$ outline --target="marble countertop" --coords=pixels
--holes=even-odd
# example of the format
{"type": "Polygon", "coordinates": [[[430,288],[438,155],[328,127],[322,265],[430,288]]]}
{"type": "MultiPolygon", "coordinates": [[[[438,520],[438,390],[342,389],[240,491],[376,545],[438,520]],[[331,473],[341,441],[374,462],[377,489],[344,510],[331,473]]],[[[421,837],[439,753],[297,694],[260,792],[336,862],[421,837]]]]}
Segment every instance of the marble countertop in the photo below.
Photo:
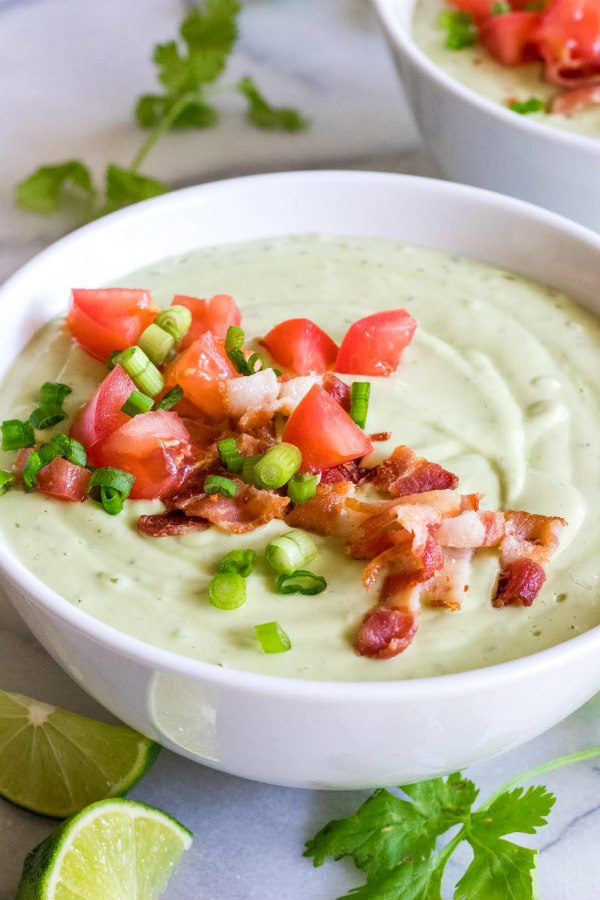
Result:
{"type": "MultiPolygon", "coordinates": [[[[418,138],[367,0],[259,0],[245,4],[241,40],[232,63],[232,74],[252,73],[275,101],[298,104],[314,123],[309,133],[282,137],[253,130],[243,122],[234,100],[224,106],[221,126],[212,132],[170,136],[149,160],[144,171],[176,185],[268,170],[317,167],[363,168],[437,175],[418,138]]],[[[107,160],[127,161],[140,141],[130,115],[133,97],[152,88],[151,43],[171,37],[185,5],[178,0],[0,0],[0,119],[4,124],[0,138],[0,281],[65,231],[65,221],[43,220],[16,211],[11,198],[15,182],[41,163],[81,156],[98,172],[107,160]]],[[[366,794],[346,792],[312,792],[261,785],[207,770],[165,751],[132,796],[169,810],[194,831],[196,838],[165,895],[172,900],[333,900],[361,881],[350,864],[336,863],[315,870],[302,856],[303,842],[328,820],[354,811],[366,794]]],[[[549,824],[531,844],[540,848],[540,889],[542,900],[590,900],[598,896],[597,836],[600,829],[600,768],[592,762],[557,772],[546,779],[559,798],[549,824]]],[[[58,668],[32,637],[7,602],[0,598],[0,685],[89,715],[110,718],[58,668]]],[[[558,755],[600,743],[600,708],[593,701],[576,714],[529,745],[469,770],[486,795],[508,777],[558,755]]],[[[50,831],[50,823],[0,802],[0,900],[12,899],[25,853],[50,831]]],[[[459,859],[449,867],[448,878],[458,877],[459,859]]]]}

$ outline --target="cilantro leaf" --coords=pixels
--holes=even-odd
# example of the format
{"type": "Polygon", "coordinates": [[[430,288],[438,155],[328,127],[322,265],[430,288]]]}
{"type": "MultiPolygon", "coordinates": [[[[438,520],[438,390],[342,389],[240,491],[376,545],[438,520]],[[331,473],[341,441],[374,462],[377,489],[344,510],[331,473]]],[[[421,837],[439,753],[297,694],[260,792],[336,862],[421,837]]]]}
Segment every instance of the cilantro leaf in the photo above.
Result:
{"type": "Polygon", "coordinates": [[[429,856],[435,847],[437,838],[453,825],[465,821],[477,792],[474,785],[456,773],[446,780],[439,778],[402,788],[407,794],[416,796],[415,802],[409,802],[383,789],[376,791],[360,808],[354,816],[328,823],[306,846],[305,856],[313,857],[314,866],[320,866],[328,855],[338,859],[343,856],[351,855],[357,867],[367,872],[369,880],[380,878],[406,860],[419,860],[429,856]]]}
{"type": "Polygon", "coordinates": [[[72,160],[49,166],[42,166],[20,182],[16,188],[16,202],[23,209],[45,215],[52,214],[58,210],[66,189],[71,189],[90,200],[94,198],[95,192],[90,171],[83,163],[77,160],[72,160]]]}
{"type": "MultiPolygon", "coordinates": [[[[205,101],[201,95],[187,97],[186,104],[177,115],[171,124],[170,128],[202,128],[211,127],[217,123],[218,117],[216,109],[205,101]]],[[[141,127],[152,128],[179,102],[176,98],[165,95],[158,95],[148,94],[140,97],[137,103],[135,112],[136,118],[141,127]]]]}
{"type": "Polygon", "coordinates": [[[472,815],[470,827],[486,841],[516,832],[534,834],[537,828],[547,825],[547,818],[556,800],[555,796],[543,786],[535,786],[524,790],[523,786],[502,793],[490,805],[472,815]]]}
{"type": "Polygon", "coordinates": [[[290,107],[274,107],[268,102],[255,83],[249,76],[245,76],[237,83],[236,88],[248,100],[247,119],[258,127],[268,130],[278,130],[292,132],[305,130],[310,126],[308,121],[297,109],[290,107]]]}
{"type": "Polygon", "coordinates": [[[168,191],[168,187],[162,183],[150,177],[141,175],[131,170],[123,168],[111,163],[106,169],[105,178],[105,188],[107,204],[107,211],[113,211],[137,202],[159,195],[168,191]]]}
{"type": "MultiPolygon", "coordinates": [[[[369,880],[367,884],[354,889],[341,900],[401,900],[441,900],[441,884],[446,860],[438,864],[433,858],[428,860],[407,862],[397,867],[377,880],[369,880]]],[[[478,900],[482,900],[482,894],[478,900]]]]}
{"type": "Polygon", "coordinates": [[[228,57],[237,39],[237,18],[240,8],[239,0],[206,0],[203,10],[193,7],[184,20],[180,28],[180,34],[186,45],[187,52],[182,51],[176,41],[155,45],[153,59],[158,69],[158,78],[170,94],[180,95],[184,92],[197,89],[201,84],[214,81],[223,71],[228,57]]]}
{"type": "Polygon", "coordinates": [[[536,851],[529,849],[501,839],[497,840],[490,846],[481,845],[473,838],[468,838],[474,853],[473,861],[456,886],[454,900],[525,900],[534,900],[533,886],[532,871],[535,867],[536,851]]]}

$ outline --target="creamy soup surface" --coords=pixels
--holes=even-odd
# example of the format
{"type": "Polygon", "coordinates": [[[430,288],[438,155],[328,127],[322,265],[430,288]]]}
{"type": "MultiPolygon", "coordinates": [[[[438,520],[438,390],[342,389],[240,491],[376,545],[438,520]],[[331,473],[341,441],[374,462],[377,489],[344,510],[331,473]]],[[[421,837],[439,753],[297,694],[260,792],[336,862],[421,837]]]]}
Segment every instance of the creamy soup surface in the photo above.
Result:
{"type": "MultiPolygon", "coordinates": [[[[336,680],[384,680],[439,675],[503,662],[557,644],[600,623],[600,410],[597,387],[600,382],[600,324],[562,294],[495,268],[436,251],[374,239],[307,236],[207,249],[163,261],[119,279],[120,285],[150,288],[157,302],[168,306],[174,293],[198,295],[232,293],[243,312],[246,335],[259,336],[285,317],[309,316],[339,341],[352,320],[385,307],[407,307],[419,324],[396,375],[372,380],[367,432],[393,430],[393,440],[375,446],[373,463],[402,442],[460,475],[462,492],[483,492],[485,508],[511,508],[564,517],[570,521],[548,570],[548,581],[532,608],[492,608],[490,601],[498,566],[497,552],[479,551],[475,557],[471,586],[458,613],[424,608],[418,633],[408,651],[386,662],[360,657],[351,648],[356,627],[377,598],[361,586],[361,563],[345,557],[341,541],[315,536],[321,554],[310,568],[327,578],[329,588],[317,597],[276,595],[273,575],[260,563],[248,580],[248,602],[236,611],[221,611],[208,604],[206,589],[217,561],[231,548],[252,547],[260,554],[270,539],[287,529],[279,520],[240,538],[212,530],[183,537],[152,538],[139,536],[134,525],[140,513],[161,511],[161,502],[128,501],[122,514],[112,518],[93,502],[71,504],[14,489],[0,499],[0,532],[34,574],[82,610],[124,632],[186,656],[232,668],[302,678],[336,680]],[[254,624],[278,620],[293,642],[290,653],[264,655],[254,637],[254,624]]],[[[107,370],[70,341],[58,319],[43,328],[18,357],[0,388],[0,416],[27,418],[44,380],[62,381],[74,387],[64,406],[71,416],[90,395],[107,370]]]]}
{"type": "MultiPolygon", "coordinates": [[[[504,106],[511,100],[524,101],[532,97],[547,101],[557,93],[558,88],[542,78],[542,63],[535,62],[516,67],[505,67],[494,60],[482,45],[478,45],[450,51],[445,45],[446,32],[439,25],[441,11],[453,8],[446,0],[416,0],[412,32],[415,43],[423,50],[430,59],[455,79],[481,95],[504,106]]],[[[528,114],[528,118],[539,121],[556,128],[600,139],[600,105],[570,116],[541,113],[528,114]]]]}

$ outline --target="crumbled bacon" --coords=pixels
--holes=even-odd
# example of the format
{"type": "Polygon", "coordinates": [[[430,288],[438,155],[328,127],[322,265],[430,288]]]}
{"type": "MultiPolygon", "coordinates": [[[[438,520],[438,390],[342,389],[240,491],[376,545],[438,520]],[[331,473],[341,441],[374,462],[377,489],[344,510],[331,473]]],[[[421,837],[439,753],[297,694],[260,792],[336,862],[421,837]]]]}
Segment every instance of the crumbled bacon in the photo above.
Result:
{"type": "Polygon", "coordinates": [[[320,535],[331,536],[337,533],[340,519],[344,509],[344,502],[347,495],[352,486],[349,481],[342,481],[332,484],[319,484],[315,496],[306,502],[295,506],[285,517],[285,521],[290,527],[303,529],[320,535]]]}
{"type": "Polygon", "coordinates": [[[546,581],[546,573],[540,563],[526,557],[520,557],[504,566],[500,573],[496,594],[492,601],[493,606],[497,608],[517,603],[527,607],[531,606],[546,581]]]}
{"type": "Polygon", "coordinates": [[[456,548],[476,548],[498,546],[505,535],[505,518],[502,512],[467,510],[454,517],[444,519],[440,527],[437,537],[442,546],[456,548]]]}
{"type": "Polygon", "coordinates": [[[360,467],[358,461],[354,460],[325,470],[321,473],[321,484],[334,484],[342,482],[350,482],[357,485],[362,484],[370,480],[374,477],[375,469],[368,469],[360,467]]]}
{"type": "Polygon", "coordinates": [[[375,486],[382,490],[386,490],[393,496],[398,497],[409,494],[457,488],[458,482],[458,477],[437,464],[420,457],[409,448],[401,445],[395,449],[390,457],[385,460],[378,466],[374,481],[375,486]]]}
{"type": "Polygon", "coordinates": [[[410,645],[417,631],[417,620],[413,614],[390,608],[378,606],[368,613],[359,628],[354,641],[354,648],[359,655],[366,656],[377,659],[386,659],[394,657],[402,652],[410,645]]]}
{"type": "Polygon", "coordinates": [[[369,439],[373,442],[383,442],[391,439],[393,433],[389,431],[379,432],[368,435],[369,439]]]}
{"type": "Polygon", "coordinates": [[[332,396],[342,407],[345,411],[349,412],[351,407],[351,388],[337,376],[331,373],[326,373],[323,377],[322,382],[322,386],[326,392],[332,396]]]}
{"type": "Polygon", "coordinates": [[[567,523],[565,519],[558,517],[552,517],[519,511],[508,511],[504,513],[505,521],[505,536],[500,546],[501,559],[503,566],[523,556],[530,558],[541,564],[546,562],[558,547],[560,533],[567,523]]]}
{"type": "Polygon", "coordinates": [[[138,518],[137,528],[142,534],[153,537],[178,536],[206,530],[212,526],[206,519],[185,515],[183,511],[174,510],[163,514],[143,515],[138,518]]]}
{"type": "Polygon", "coordinates": [[[469,548],[461,549],[443,548],[444,565],[442,569],[435,573],[433,577],[424,587],[423,596],[431,606],[457,610],[461,608],[463,595],[469,590],[471,563],[474,551],[469,548]]]}
{"type": "Polygon", "coordinates": [[[202,517],[228,533],[235,534],[250,532],[276,518],[283,518],[286,510],[290,502],[289,498],[247,485],[238,479],[234,479],[237,487],[237,495],[231,498],[218,494],[210,495],[200,494],[186,503],[185,509],[186,515],[202,517]]]}
{"type": "Polygon", "coordinates": [[[450,490],[436,490],[404,496],[395,501],[387,501],[391,503],[396,502],[414,504],[426,504],[437,510],[443,518],[454,517],[468,510],[478,510],[481,497],[476,493],[463,495],[450,490]]]}
{"type": "Polygon", "coordinates": [[[589,85],[570,90],[563,91],[554,96],[550,105],[550,113],[571,116],[579,113],[593,106],[600,105],[600,84],[589,85]]]}

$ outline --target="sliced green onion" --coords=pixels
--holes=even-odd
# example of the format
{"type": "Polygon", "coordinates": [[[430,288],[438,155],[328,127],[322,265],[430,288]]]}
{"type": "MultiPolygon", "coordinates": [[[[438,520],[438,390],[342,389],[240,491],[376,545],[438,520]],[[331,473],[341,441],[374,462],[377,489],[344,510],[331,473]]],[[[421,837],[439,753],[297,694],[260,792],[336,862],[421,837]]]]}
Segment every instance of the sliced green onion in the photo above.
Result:
{"type": "Polygon", "coordinates": [[[283,487],[300,468],[302,461],[302,455],[299,449],[293,444],[283,442],[269,448],[256,463],[253,472],[254,483],[260,488],[277,489],[283,487]]]}
{"type": "Polygon", "coordinates": [[[215,475],[210,475],[205,478],[203,486],[204,492],[210,495],[213,494],[220,493],[227,497],[235,497],[237,492],[237,487],[234,481],[226,477],[215,475]]]}
{"type": "Polygon", "coordinates": [[[147,412],[153,407],[153,399],[140,391],[136,389],[131,392],[125,403],[120,409],[132,418],[138,414],[147,412]]]}
{"type": "Polygon", "coordinates": [[[40,389],[39,400],[41,406],[49,405],[62,406],[65,399],[72,392],[72,388],[65,384],[59,383],[45,382],[40,389]]]}
{"type": "Polygon", "coordinates": [[[256,552],[250,549],[233,550],[227,553],[218,564],[217,569],[218,573],[225,573],[234,572],[246,578],[250,575],[254,567],[256,559],[256,552]]]}
{"type": "Polygon", "coordinates": [[[246,583],[243,577],[239,573],[231,571],[218,573],[209,583],[208,590],[210,604],[218,608],[225,610],[232,610],[241,607],[246,601],[246,583]]]}
{"type": "Polygon", "coordinates": [[[269,543],[265,552],[266,559],[269,565],[278,573],[289,574],[301,569],[316,558],[318,554],[318,550],[311,538],[304,532],[300,530],[292,530],[269,543]]]}
{"type": "Polygon", "coordinates": [[[119,491],[113,488],[102,485],[100,487],[100,501],[105,511],[111,515],[116,515],[120,513],[123,507],[124,499],[119,491]]]}
{"type": "Polygon", "coordinates": [[[277,579],[276,586],[278,593],[285,594],[292,594],[315,595],[320,593],[327,588],[327,582],[325,578],[306,570],[298,570],[290,574],[281,574],[277,579]]]}
{"type": "Polygon", "coordinates": [[[192,319],[191,311],[187,307],[176,304],[160,312],[153,323],[172,336],[175,342],[179,343],[188,331],[191,325],[192,319]]]}
{"type": "Polygon", "coordinates": [[[258,371],[262,371],[268,367],[264,359],[260,353],[255,352],[250,355],[247,361],[247,365],[252,375],[258,371]],[[257,369],[257,363],[260,363],[260,365],[257,369]]]}
{"type": "Polygon", "coordinates": [[[265,653],[274,653],[285,652],[291,649],[291,642],[287,634],[277,622],[272,622],[260,624],[255,626],[255,630],[256,636],[262,648],[265,653]]]}
{"type": "Polygon", "coordinates": [[[13,420],[4,420],[0,427],[2,434],[2,450],[8,451],[31,447],[35,444],[35,437],[33,428],[29,421],[13,420]]]}
{"type": "Polygon", "coordinates": [[[142,333],[138,341],[139,346],[153,363],[157,365],[163,364],[175,346],[175,340],[172,335],[155,323],[151,323],[142,333]]]}
{"type": "Polygon", "coordinates": [[[225,343],[225,350],[230,360],[236,369],[240,374],[247,375],[253,374],[248,362],[242,350],[245,337],[243,329],[238,326],[229,326],[226,336],[225,343]]]}
{"type": "Polygon", "coordinates": [[[351,388],[351,405],[350,416],[361,429],[364,429],[366,422],[368,411],[370,391],[370,382],[353,382],[351,388]]]}
{"type": "Polygon", "coordinates": [[[255,485],[254,473],[256,465],[262,458],[263,454],[256,454],[248,457],[244,457],[241,472],[241,477],[244,482],[251,485],[255,485]]]}
{"type": "Polygon", "coordinates": [[[234,438],[228,438],[217,441],[217,446],[218,452],[222,463],[228,470],[237,474],[241,473],[244,461],[244,459],[238,448],[237,444],[234,438]]]}
{"type": "Polygon", "coordinates": [[[142,349],[137,346],[132,346],[120,352],[116,360],[133,380],[139,390],[153,397],[163,389],[164,381],[161,374],[142,349]]]}
{"type": "Polygon", "coordinates": [[[154,405],[154,410],[171,410],[183,397],[184,392],[180,385],[176,385],[168,391],[161,400],[157,401],[154,405]]]}
{"type": "Polygon", "coordinates": [[[546,103],[545,101],[535,97],[531,97],[524,101],[513,101],[508,104],[510,110],[521,115],[526,115],[546,111],[546,103]]]}
{"type": "Polygon", "coordinates": [[[106,363],[106,367],[110,372],[118,363],[118,358],[122,351],[118,350],[114,350],[116,351],[111,352],[108,357],[106,363]]]}
{"type": "Polygon", "coordinates": [[[25,465],[21,473],[21,477],[25,491],[30,492],[35,489],[37,481],[37,475],[43,466],[38,451],[32,450],[29,454],[25,465]]]}
{"type": "Polygon", "coordinates": [[[115,515],[121,511],[124,500],[128,497],[135,479],[133,475],[125,471],[110,467],[94,469],[88,484],[87,493],[94,499],[100,502],[105,510],[111,515],[115,515]]]}
{"type": "Polygon", "coordinates": [[[448,49],[455,50],[459,50],[472,45],[476,43],[478,38],[477,31],[473,17],[470,13],[462,11],[446,10],[441,13],[439,20],[440,27],[447,31],[445,44],[448,49]]]}
{"type": "Polygon", "coordinates": [[[51,405],[43,405],[35,409],[30,415],[29,420],[34,429],[40,430],[44,430],[52,427],[59,422],[65,419],[66,415],[61,406],[51,405]]]}
{"type": "Polygon", "coordinates": [[[0,470],[0,496],[4,494],[15,484],[16,478],[14,474],[10,472],[4,470],[0,470]]]}
{"type": "Polygon", "coordinates": [[[70,448],[70,438],[65,434],[61,433],[52,437],[50,441],[42,445],[37,452],[41,462],[41,467],[46,466],[56,458],[61,457],[65,457],[70,448]]]}
{"type": "Polygon", "coordinates": [[[67,451],[64,455],[67,460],[73,464],[85,467],[87,462],[87,453],[85,447],[79,442],[72,438],[69,438],[69,447],[67,451]]]}
{"type": "Polygon", "coordinates": [[[301,504],[306,502],[315,496],[319,479],[319,475],[312,475],[308,473],[296,473],[289,481],[287,485],[287,494],[295,504],[301,504]]]}

